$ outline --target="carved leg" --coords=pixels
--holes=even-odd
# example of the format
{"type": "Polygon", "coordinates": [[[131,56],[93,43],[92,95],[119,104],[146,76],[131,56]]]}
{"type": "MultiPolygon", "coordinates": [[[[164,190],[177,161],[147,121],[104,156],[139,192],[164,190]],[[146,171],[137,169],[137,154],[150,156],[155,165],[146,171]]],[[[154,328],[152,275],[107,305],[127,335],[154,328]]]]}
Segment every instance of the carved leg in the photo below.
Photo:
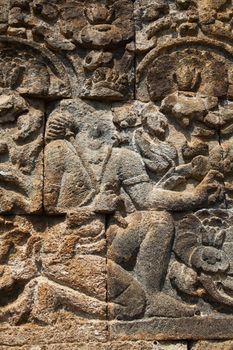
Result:
{"type": "Polygon", "coordinates": [[[121,228],[116,225],[111,226],[107,232],[107,238],[110,244],[108,252],[108,257],[113,260],[127,270],[130,271],[134,270],[140,283],[142,284],[147,291],[160,291],[162,287],[166,274],[169,261],[174,234],[173,222],[171,217],[167,212],[149,211],[135,212],[127,217],[128,224],[128,228],[121,228]]]}
{"type": "Polygon", "coordinates": [[[131,319],[137,317],[143,316],[145,310],[146,298],[145,293],[143,289],[137,281],[126,271],[121,267],[112,261],[110,259],[108,262],[108,298],[109,302],[108,307],[108,315],[110,319],[131,319]]]}
{"type": "MultiPolygon", "coordinates": [[[[111,226],[106,234],[110,244],[108,257],[122,266],[125,270],[132,271],[136,277],[138,281],[143,287],[147,295],[148,301],[148,305],[147,316],[168,316],[173,317],[190,316],[195,313],[196,308],[182,303],[175,299],[163,293],[162,290],[168,267],[174,235],[174,230],[172,217],[167,213],[163,211],[144,211],[131,214],[127,219],[129,223],[128,228],[120,228],[116,225],[111,226]]],[[[127,282],[130,283],[129,277],[127,282]]]]}
{"type": "Polygon", "coordinates": [[[3,322],[8,322],[13,325],[16,325],[23,322],[27,320],[31,311],[33,306],[35,289],[37,284],[37,279],[30,281],[25,287],[22,293],[17,299],[17,300],[5,306],[0,309],[0,321],[3,322]]]}
{"type": "Polygon", "coordinates": [[[66,309],[71,312],[76,314],[77,316],[90,315],[99,319],[106,319],[106,302],[103,302],[67,287],[58,284],[48,280],[45,278],[41,278],[38,285],[37,296],[35,299],[35,304],[32,313],[32,317],[36,320],[43,323],[48,324],[52,324],[56,322],[59,316],[58,308],[66,309]]]}

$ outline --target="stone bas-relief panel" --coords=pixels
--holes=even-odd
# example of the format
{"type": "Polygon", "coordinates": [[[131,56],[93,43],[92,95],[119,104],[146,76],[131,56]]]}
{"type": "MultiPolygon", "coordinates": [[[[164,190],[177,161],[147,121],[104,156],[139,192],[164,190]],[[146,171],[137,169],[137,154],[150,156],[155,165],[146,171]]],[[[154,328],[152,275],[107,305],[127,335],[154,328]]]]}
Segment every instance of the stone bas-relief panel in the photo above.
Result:
{"type": "MultiPolygon", "coordinates": [[[[7,346],[26,346],[30,344],[66,344],[103,342],[105,348],[150,347],[168,350],[170,345],[155,342],[168,339],[219,339],[233,337],[232,234],[232,121],[233,117],[232,13],[232,4],[226,1],[120,1],[2,0],[0,4],[3,9],[0,20],[0,295],[0,341],[7,346]]],[[[188,345],[177,343],[176,348],[188,345]]]]}
{"type": "MultiPolygon", "coordinates": [[[[121,334],[121,327],[126,330],[133,324],[150,329],[151,320],[159,319],[176,320],[189,318],[187,325],[192,328],[192,317],[199,321],[203,320],[202,316],[227,316],[231,301],[231,295],[226,292],[222,299],[220,295],[212,299],[215,292],[209,291],[207,285],[212,283],[214,289],[218,289],[220,281],[211,280],[213,272],[219,272],[215,262],[220,261],[220,273],[225,273],[223,280],[228,276],[230,253],[228,258],[221,251],[226,236],[215,224],[231,226],[230,212],[220,209],[220,219],[209,209],[205,212],[208,218],[213,216],[213,227],[208,228],[213,237],[202,238],[197,226],[196,241],[187,242],[179,232],[177,213],[196,210],[205,207],[217,206],[225,209],[224,185],[223,176],[221,172],[221,149],[215,135],[206,142],[201,142],[201,137],[195,137],[193,142],[196,147],[188,145],[192,135],[189,130],[172,126],[163,110],[151,103],[135,102],[124,104],[113,104],[107,108],[105,104],[68,99],[59,103],[49,116],[46,124],[45,171],[45,183],[44,192],[45,208],[48,214],[61,214],[88,209],[106,216],[107,282],[108,319],[112,320],[110,333],[113,337],[121,334]],[[189,288],[184,298],[180,296],[179,283],[185,290],[186,286],[181,274],[184,269],[184,278],[190,279],[188,272],[196,276],[192,286],[194,294],[190,298],[189,288]],[[179,264],[181,258],[178,251],[190,253],[187,261],[199,247],[192,265],[179,264]],[[202,275],[203,281],[198,275],[202,268],[202,260],[207,259],[207,275],[202,275]],[[215,303],[224,304],[223,308],[215,309],[215,303]],[[205,250],[201,243],[212,246],[205,250]],[[204,287],[208,296],[204,300],[204,287]],[[215,243],[215,228],[217,244],[215,243]]],[[[196,222],[191,221],[187,236],[198,223],[198,212],[196,222]]],[[[229,233],[228,239],[232,241],[229,233]]],[[[155,335],[151,333],[152,340],[155,335]]]]}

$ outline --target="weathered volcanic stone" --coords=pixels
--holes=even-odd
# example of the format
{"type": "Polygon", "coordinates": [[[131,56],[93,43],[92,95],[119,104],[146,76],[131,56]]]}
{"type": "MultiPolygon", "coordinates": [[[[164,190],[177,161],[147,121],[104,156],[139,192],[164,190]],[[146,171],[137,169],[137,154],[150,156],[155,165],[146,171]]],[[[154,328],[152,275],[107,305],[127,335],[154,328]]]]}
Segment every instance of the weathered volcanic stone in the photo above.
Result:
{"type": "Polygon", "coordinates": [[[232,341],[223,341],[225,342],[217,341],[200,341],[192,345],[191,349],[194,350],[200,350],[204,349],[209,350],[231,350],[233,347],[232,341]]]}
{"type": "Polygon", "coordinates": [[[144,350],[230,349],[233,336],[233,151],[233,31],[233,6],[230,0],[85,0],[0,0],[0,349],[45,350],[61,349],[144,350]]]}
{"type": "MultiPolygon", "coordinates": [[[[64,350],[90,350],[94,349],[99,350],[158,350],[187,350],[187,345],[184,343],[171,342],[173,343],[165,342],[159,342],[161,343],[153,342],[148,342],[140,341],[138,342],[118,342],[96,343],[92,342],[88,343],[73,343],[75,344],[69,343],[59,344],[59,349],[64,350]]],[[[31,345],[33,346],[12,347],[13,350],[56,350],[58,345],[31,345]]],[[[9,348],[3,346],[0,350],[6,350],[9,348]]]]}

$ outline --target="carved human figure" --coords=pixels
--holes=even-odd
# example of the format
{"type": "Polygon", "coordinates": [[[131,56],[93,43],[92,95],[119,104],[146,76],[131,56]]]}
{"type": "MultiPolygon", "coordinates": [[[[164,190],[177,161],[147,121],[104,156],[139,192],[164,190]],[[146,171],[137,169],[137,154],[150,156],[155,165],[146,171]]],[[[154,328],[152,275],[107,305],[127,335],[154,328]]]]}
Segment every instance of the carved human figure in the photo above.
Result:
{"type": "MultiPolygon", "coordinates": [[[[193,209],[207,205],[209,201],[214,203],[221,194],[218,180],[221,180],[221,175],[213,171],[208,173],[204,180],[191,192],[187,191],[179,192],[165,190],[155,186],[151,183],[139,156],[134,152],[120,149],[116,149],[106,167],[102,182],[101,192],[96,199],[96,210],[103,212],[112,212],[118,208],[114,196],[120,193],[121,185],[135,206],[136,211],[126,217],[127,227],[121,227],[113,222],[110,226],[107,235],[110,244],[109,253],[109,258],[115,261],[123,267],[135,273],[136,278],[147,293],[148,305],[146,313],[149,316],[155,315],[160,316],[169,316],[173,317],[193,315],[195,310],[183,305],[176,300],[169,297],[162,292],[163,284],[170,256],[171,247],[174,235],[174,230],[171,217],[166,210],[173,211],[179,211],[185,208],[193,209]]],[[[119,299],[119,304],[123,304],[122,300],[127,300],[127,296],[123,297],[126,286],[125,281],[118,284],[123,284],[121,297],[119,299]]],[[[119,312],[118,317],[127,317],[123,307],[119,312]]],[[[119,290],[113,288],[115,292],[119,297],[119,290]]],[[[114,295],[110,287],[110,294],[114,295]]]]}
{"type": "Polygon", "coordinates": [[[161,292],[165,273],[169,259],[174,233],[172,218],[168,211],[178,211],[198,208],[216,201],[221,197],[221,175],[217,172],[211,171],[197,187],[191,191],[178,192],[165,190],[157,187],[151,182],[141,158],[136,152],[125,148],[114,147],[117,143],[118,138],[112,121],[108,119],[96,119],[92,115],[92,123],[85,127],[85,119],[81,119],[83,129],[77,132],[78,128],[77,122],[73,115],[56,112],[49,117],[46,134],[47,140],[45,164],[46,177],[45,190],[45,203],[48,211],[63,212],[69,210],[75,211],[81,206],[89,206],[93,211],[104,214],[115,214],[124,204],[123,198],[127,198],[134,207],[134,211],[131,215],[123,208],[126,217],[122,220],[117,214],[107,232],[109,243],[109,266],[110,286],[110,313],[112,317],[131,318],[143,314],[145,310],[146,291],[149,301],[148,315],[192,315],[196,309],[181,304],[176,300],[166,296],[161,292]],[[140,305],[131,303],[126,288],[131,286],[133,280],[135,294],[140,295],[140,305]],[[136,262],[132,268],[135,273],[136,279],[125,268],[134,258],[136,262]],[[121,288],[121,302],[117,303],[119,292],[114,283],[117,279],[117,288],[121,288]],[[164,309],[161,305],[169,305],[169,311],[164,309]],[[60,186],[60,193],[56,190],[60,186]]]}

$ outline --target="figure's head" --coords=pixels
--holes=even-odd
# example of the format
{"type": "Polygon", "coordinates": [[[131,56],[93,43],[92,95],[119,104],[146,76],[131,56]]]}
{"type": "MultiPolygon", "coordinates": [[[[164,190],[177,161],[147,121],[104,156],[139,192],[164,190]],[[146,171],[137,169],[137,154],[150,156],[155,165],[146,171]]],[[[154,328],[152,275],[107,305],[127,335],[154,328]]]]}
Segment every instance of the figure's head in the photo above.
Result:
{"type": "Polygon", "coordinates": [[[51,114],[48,120],[45,137],[47,143],[51,142],[58,139],[68,139],[73,136],[78,132],[78,126],[75,122],[74,118],[71,114],[67,112],[63,113],[59,112],[54,112],[56,113],[51,114]]]}
{"type": "Polygon", "coordinates": [[[93,120],[93,123],[87,125],[86,130],[81,131],[81,135],[80,135],[83,140],[83,141],[89,149],[99,149],[104,146],[116,146],[118,145],[120,141],[119,139],[119,135],[111,119],[106,118],[102,118],[104,119],[93,120]]]}
{"type": "Polygon", "coordinates": [[[48,120],[45,137],[47,143],[51,142],[58,139],[64,139],[69,140],[72,138],[77,140],[84,147],[88,149],[98,149],[102,146],[106,145],[110,145],[114,146],[119,143],[119,137],[115,127],[111,119],[109,118],[101,117],[93,115],[80,116],[66,111],[56,111],[51,114],[48,120]]]}

